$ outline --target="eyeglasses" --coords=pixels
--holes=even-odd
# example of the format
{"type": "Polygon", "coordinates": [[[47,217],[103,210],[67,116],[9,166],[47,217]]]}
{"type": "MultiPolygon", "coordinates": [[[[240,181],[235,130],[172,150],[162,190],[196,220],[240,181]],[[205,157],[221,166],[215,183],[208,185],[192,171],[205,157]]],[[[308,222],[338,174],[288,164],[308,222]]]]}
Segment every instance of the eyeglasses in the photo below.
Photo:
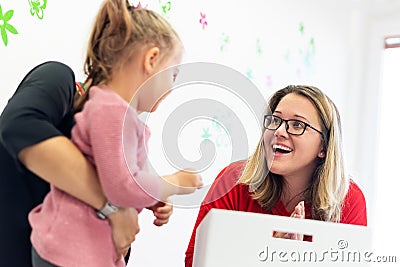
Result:
{"type": "Polygon", "coordinates": [[[264,118],[264,127],[269,130],[277,130],[281,125],[284,121],[286,124],[286,132],[292,135],[302,135],[305,131],[307,127],[308,127],[316,131],[322,135],[322,132],[318,130],[309,124],[305,122],[298,120],[286,120],[274,115],[265,115],[264,118]]]}

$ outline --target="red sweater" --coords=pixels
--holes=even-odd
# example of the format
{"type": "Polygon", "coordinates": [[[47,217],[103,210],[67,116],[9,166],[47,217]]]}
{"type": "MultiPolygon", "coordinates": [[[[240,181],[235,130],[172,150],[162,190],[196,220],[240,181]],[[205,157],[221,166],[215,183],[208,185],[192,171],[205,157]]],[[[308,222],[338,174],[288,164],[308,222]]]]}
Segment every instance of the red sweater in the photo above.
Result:
{"type": "MultiPolygon", "coordinates": [[[[192,234],[186,253],[185,264],[186,267],[192,266],[195,241],[196,230],[203,219],[212,208],[252,212],[256,213],[271,214],[283,216],[290,216],[291,212],[289,212],[281,201],[274,206],[270,212],[262,208],[257,201],[252,198],[247,185],[235,183],[241,174],[244,165],[243,161],[233,163],[221,171],[218,175],[205,198],[201,206],[192,234]]],[[[351,183],[342,208],[342,213],[340,223],[360,225],[367,226],[366,207],[365,197],[359,187],[353,181],[351,183]]],[[[311,220],[311,210],[310,206],[306,204],[306,218],[311,220]]]]}

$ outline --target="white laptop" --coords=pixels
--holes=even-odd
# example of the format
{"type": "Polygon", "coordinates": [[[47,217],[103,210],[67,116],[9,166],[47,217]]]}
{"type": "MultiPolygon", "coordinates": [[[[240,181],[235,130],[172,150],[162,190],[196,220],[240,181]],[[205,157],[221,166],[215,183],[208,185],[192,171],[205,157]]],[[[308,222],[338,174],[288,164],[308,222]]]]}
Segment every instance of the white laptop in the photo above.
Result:
{"type": "Polygon", "coordinates": [[[216,267],[291,266],[369,266],[372,261],[371,244],[371,232],[369,228],[362,226],[335,223],[304,219],[296,219],[288,217],[226,210],[212,209],[203,220],[197,229],[193,265],[195,267],[216,267]],[[273,237],[274,231],[299,233],[312,236],[312,242],[285,239],[273,237]]]}

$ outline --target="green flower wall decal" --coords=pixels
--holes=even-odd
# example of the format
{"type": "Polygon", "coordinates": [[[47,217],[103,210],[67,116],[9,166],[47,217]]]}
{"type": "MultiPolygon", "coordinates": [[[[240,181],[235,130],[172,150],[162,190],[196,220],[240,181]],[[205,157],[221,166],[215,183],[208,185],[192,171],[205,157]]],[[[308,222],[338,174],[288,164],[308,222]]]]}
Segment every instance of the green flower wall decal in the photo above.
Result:
{"type": "Polygon", "coordinates": [[[9,10],[3,14],[2,8],[0,4],[0,29],[2,40],[5,46],[9,45],[8,44],[8,38],[7,31],[13,34],[18,34],[18,32],[15,28],[15,27],[10,24],[9,22],[12,17],[14,13],[14,10],[9,10]]]}
{"type": "Polygon", "coordinates": [[[37,17],[42,20],[44,15],[44,9],[46,9],[47,1],[48,0],[28,0],[29,3],[31,7],[30,12],[33,17],[36,14],[37,17]]]}

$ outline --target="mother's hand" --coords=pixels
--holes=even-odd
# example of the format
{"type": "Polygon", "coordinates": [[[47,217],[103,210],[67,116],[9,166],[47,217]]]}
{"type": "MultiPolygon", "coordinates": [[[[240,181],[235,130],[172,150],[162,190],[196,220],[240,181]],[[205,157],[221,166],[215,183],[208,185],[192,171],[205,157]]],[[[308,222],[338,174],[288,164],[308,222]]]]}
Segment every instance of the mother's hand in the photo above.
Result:
{"type": "Polygon", "coordinates": [[[112,235],[113,239],[116,249],[118,257],[126,255],[131,245],[131,243],[135,241],[135,236],[139,233],[140,229],[138,221],[138,211],[134,208],[120,208],[117,212],[110,214],[108,217],[112,230],[112,235]]]}

